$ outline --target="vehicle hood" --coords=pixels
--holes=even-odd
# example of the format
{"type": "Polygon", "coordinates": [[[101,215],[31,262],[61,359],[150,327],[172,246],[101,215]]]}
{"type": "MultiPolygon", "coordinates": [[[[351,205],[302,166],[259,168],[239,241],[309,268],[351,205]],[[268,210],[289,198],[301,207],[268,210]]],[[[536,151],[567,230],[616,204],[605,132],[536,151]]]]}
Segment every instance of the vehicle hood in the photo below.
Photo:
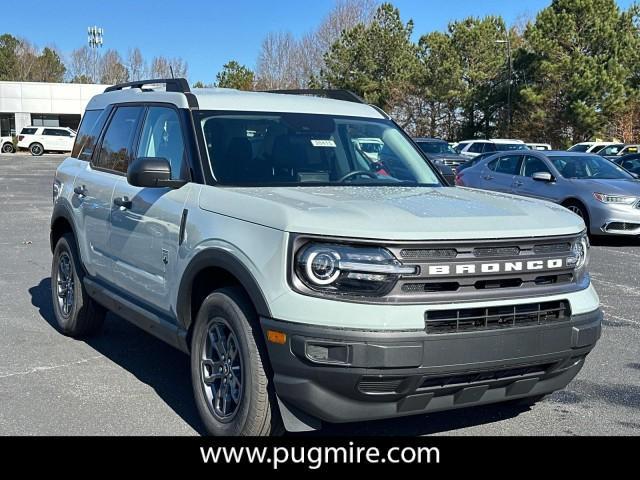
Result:
{"type": "Polygon", "coordinates": [[[612,194],[634,196],[640,196],[640,181],[631,179],[618,179],[614,180],[600,179],[569,179],[570,182],[591,193],[596,193],[612,194]]]}
{"type": "Polygon", "coordinates": [[[440,153],[436,154],[428,154],[429,156],[430,157],[436,160],[440,160],[449,159],[459,161],[463,161],[467,162],[468,158],[461,155],[455,154],[443,153],[440,153]]]}
{"type": "Polygon", "coordinates": [[[334,236],[400,240],[431,240],[491,238],[510,238],[572,234],[582,231],[585,227],[583,221],[576,215],[553,203],[500,193],[456,187],[374,187],[356,186],[304,187],[203,187],[199,201],[202,209],[289,232],[334,236]]]}

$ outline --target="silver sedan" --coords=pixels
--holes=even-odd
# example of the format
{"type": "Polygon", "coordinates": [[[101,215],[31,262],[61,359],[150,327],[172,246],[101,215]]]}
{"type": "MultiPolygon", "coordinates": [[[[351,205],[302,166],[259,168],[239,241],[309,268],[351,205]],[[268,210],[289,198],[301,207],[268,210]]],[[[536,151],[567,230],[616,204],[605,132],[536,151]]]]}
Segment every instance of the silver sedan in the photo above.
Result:
{"type": "Polygon", "coordinates": [[[476,164],[459,172],[456,178],[456,185],[503,192],[549,200],[562,205],[583,218],[591,234],[623,235],[640,236],[640,182],[637,176],[627,171],[598,155],[584,153],[561,151],[540,152],[535,150],[525,152],[504,152],[489,156],[476,164]]]}

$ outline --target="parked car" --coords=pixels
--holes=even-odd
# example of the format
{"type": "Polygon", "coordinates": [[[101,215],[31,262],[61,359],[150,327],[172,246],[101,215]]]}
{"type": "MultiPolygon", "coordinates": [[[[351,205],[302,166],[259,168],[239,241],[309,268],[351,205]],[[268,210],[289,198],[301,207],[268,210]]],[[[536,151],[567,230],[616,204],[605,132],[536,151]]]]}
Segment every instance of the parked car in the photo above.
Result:
{"type": "Polygon", "coordinates": [[[632,154],[629,154],[612,158],[611,161],[628,171],[636,175],[640,175],[640,153],[636,153],[632,154]]]}
{"type": "Polygon", "coordinates": [[[605,158],[612,159],[618,158],[625,155],[639,153],[639,149],[637,144],[616,144],[612,146],[607,146],[597,151],[598,154],[605,157],[605,158]]]}
{"type": "Polygon", "coordinates": [[[440,139],[420,137],[421,138],[414,138],[414,141],[430,160],[436,160],[454,170],[460,165],[466,162],[468,158],[460,155],[445,141],[440,139]]]}
{"type": "Polygon", "coordinates": [[[4,136],[6,137],[0,137],[0,151],[3,153],[14,153],[15,150],[12,137],[8,136],[4,136]]]}
{"type": "Polygon", "coordinates": [[[467,189],[444,188],[439,175],[407,135],[386,113],[345,92],[338,92],[350,101],[315,97],[319,91],[289,91],[284,94],[217,89],[191,91],[185,79],[165,79],[162,91],[151,88],[158,80],[113,85],[89,101],[72,154],[59,165],[54,176],[50,240],[53,254],[51,274],[52,315],[61,332],[78,338],[98,333],[108,309],[189,355],[194,403],[207,433],[219,435],[264,435],[278,432],[317,429],[325,422],[336,423],[399,417],[500,402],[530,405],[566,385],[577,375],[600,335],[602,315],[597,295],[588,275],[589,246],[582,219],[547,202],[467,189]],[[372,136],[385,142],[376,163],[359,152],[352,139],[372,136]]]}
{"type": "Polygon", "coordinates": [[[546,143],[526,143],[527,147],[533,150],[540,150],[545,151],[552,150],[552,148],[550,144],[546,143]]]}
{"type": "Polygon", "coordinates": [[[615,143],[609,145],[603,146],[599,148],[594,149],[591,153],[596,153],[601,156],[606,157],[614,157],[620,154],[627,144],[621,143],[615,143]]]}
{"type": "Polygon", "coordinates": [[[567,151],[574,152],[595,153],[599,150],[606,146],[616,144],[616,142],[580,142],[570,147],[567,151]]]}
{"type": "Polygon", "coordinates": [[[472,158],[482,153],[487,153],[499,151],[525,150],[529,149],[524,142],[520,140],[504,139],[492,139],[488,140],[467,140],[460,142],[456,145],[455,150],[461,155],[468,158],[472,158]]]}
{"type": "Polygon", "coordinates": [[[632,235],[640,235],[640,182],[630,173],[608,160],[598,155],[579,152],[553,151],[549,152],[531,151],[527,153],[511,153],[492,156],[459,173],[456,182],[459,185],[550,200],[566,207],[584,220],[591,234],[632,235]]]}
{"type": "Polygon", "coordinates": [[[18,149],[27,149],[33,156],[39,156],[46,152],[71,152],[76,136],[76,131],[66,127],[39,127],[32,126],[23,128],[18,136],[18,149]]]}

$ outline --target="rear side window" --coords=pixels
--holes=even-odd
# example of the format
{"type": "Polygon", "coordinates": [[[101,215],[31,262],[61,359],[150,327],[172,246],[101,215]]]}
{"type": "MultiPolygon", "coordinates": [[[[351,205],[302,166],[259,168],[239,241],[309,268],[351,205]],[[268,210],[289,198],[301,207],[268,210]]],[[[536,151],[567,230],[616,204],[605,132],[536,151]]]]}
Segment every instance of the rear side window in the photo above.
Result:
{"type": "Polygon", "coordinates": [[[504,156],[492,161],[488,164],[488,168],[498,173],[513,175],[518,174],[520,165],[521,156],[512,155],[508,156],[504,156]]]}
{"type": "Polygon", "coordinates": [[[460,143],[454,147],[454,150],[458,153],[459,153],[464,150],[464,148],[470,143],[466,142],[467,143],[463,142],[464,143],[460,143]]]}
{"type": "Polygon", "coordinates": [[[67,137],[71,135],[67,130],[55,129],[44,129],[43,131],[43,135],[48,136],[63,136],[67,137]]]}
{"type": "Polygon", "coordinates": [[[484,144],[479,142],[478,142],[471,144],[471,145],[468,150],[468,152],[477,153],[482,153],[483,151],[484,144]]]}
{"type": "Polygon", "coordinates": [[[103,110],[87,110],[84,115],[75,141],[72,153],[72,157],[82,160],[89,161],[93,153],[97,140],[106,120],[106,114],[103,113],[103,110]]]}
{"type": "Polygon", "coordinates": [[[37,129],[38,128],[28,128],[28,127],[22,129],[21,134],[26,135],[32,135],[36,133],[37,129]]]}
{"type": "Polygon", "coordinates": [[[121,173],[125,173],[132,158],[132,148],[133,142],[144,107],[133,106],[131,107],[118,107],[111,119],[103,138],[98,158],[92,161],[92,165],[99,168],[121,173]]]}

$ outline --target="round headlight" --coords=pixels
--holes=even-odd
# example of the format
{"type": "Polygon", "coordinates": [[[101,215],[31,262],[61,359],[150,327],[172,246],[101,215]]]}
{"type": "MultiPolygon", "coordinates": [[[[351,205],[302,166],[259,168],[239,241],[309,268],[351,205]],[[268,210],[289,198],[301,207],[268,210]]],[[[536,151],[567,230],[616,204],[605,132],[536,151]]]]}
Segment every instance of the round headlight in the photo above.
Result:
{"type": "Polygon", "coordinates": [[[588,258],[589,243],[588,236],[585,234],[576,241],[573,246],[573,252],[576,259],[575,262],[575,269],[582,269],[586,265],[588,258]]]}
{"type": "Polygon", "coordinates": [[[340,274],[339,264],[340,256],[336,251],[312,251],[307,257],[305,261],[305,271],[309,280],[318,285],[328,285],[334,282],[340,274]]]}

